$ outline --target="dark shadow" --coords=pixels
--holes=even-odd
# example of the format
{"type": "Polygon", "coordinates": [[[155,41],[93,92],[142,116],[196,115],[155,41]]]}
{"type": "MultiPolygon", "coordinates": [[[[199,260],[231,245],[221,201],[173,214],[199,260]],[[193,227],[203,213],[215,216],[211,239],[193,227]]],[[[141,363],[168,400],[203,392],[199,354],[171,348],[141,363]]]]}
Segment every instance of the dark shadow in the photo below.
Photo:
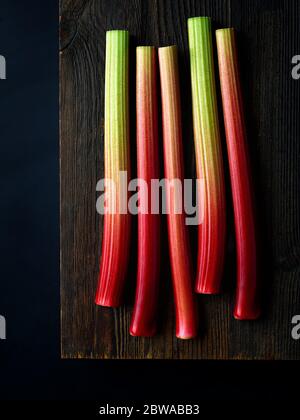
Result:
{"type": "MultiPolygon", "coordinates": [[[[224,266],[224,271],[222,285],[223,292],[235,290],[236,286],[236,247],[235,236],[234,217],[232,196],[230,175],[226,139],[223,113],[223,109],[219,74],[217,50],[215,42],[213,42],[213,49],[215,74],[217,101],[218,113],[220,132],[221,144],[223,161],[225,186],[226,212],[226,244],[224,266]]],[[[213,40],[215,40],[215,31],[223,27],[219,24],[213,21],[212,26],[213,40]]]]}
{"type": "Polygon", "coordinates": [[[270,283],[272,280],[272,251],[269,234],[267,229],[268,225],[268,216],[265,211],[265,204],[264,191],[262,185],[262,176],[260,168],[258,143],[259,122],[255,117],[254,108],[255,104],[253,96],[256,82],[254,79],[253,63],[249,54],[249,48],[250,42],[245,34],[238,32],[236,36],[240,69],[240,74],[243,98],[244,100],[244,111],[249,153],[250,165],[253,182],[253,186],[256,211],[257,233],[258,263],[258,280],[261,287],[261,302],[262,312],[265,314],[270,306],[270,283]]]}
{"type": "MultiPolygon", "coordinates": [[[[172,280],[170,263],[169,250],[167,216],[161,214],[160,220],[161,224],[160,235],[161,233],[160,244],[160,282],[158,306],[158,333],[161,333],[166,330],[166,325],[168,314],[169,302],[173,300],[172,280]]],[[[164,160],[163,139],[162,116],[161,90],[159,72],[159,67],[158,56],[157,59],[157,90],[158,112],[158,138],[160,162],[159,160],[160,179],[164,179],[164,160]]],[[[160,197],[160,213],[162,209],[161,202],[162,204],[162,194],[160,197]]],[[[174,310],[174,304],[171,309],[174,310]]]]}
{"type": "MultiPolygon", "coordinates": [[[[137,42],[136,37],[130,35],[129,64],[129,88],[130,130],[130,155],[131,179],[137,178],[137,168],[136,145],[136,95],[135,91],[136,81],[136,50],[137,42]]],[[[131,230],[130,244],[123,244],[130,247],[130,254],[128,270],[125,287],[124,296],[124,300],[126,304],[132,305],[134,304],[136,284],[137,260],[137,216],[131,215],[131,221],[132,225],[131,230]]]]}
{"type": "MultiPolygon", "coordinates": [[[[193,204],[196,204],[196,183],[195,181],[197,177],[196,170],[195,150],[193,128],[192,101],[191,83],[189,55],[181,48],[178,48],[178,55],[179,71],[182,118],[182,138],[183,146],[184,168],[184,175],[185,179],[193,179],[193,204]]],[[[197,270],[198,248],[198,225],[191,225],[187,226],[190,249],[193,267],[193,283],[195,283],[197,270]]],[[[204,306],[201,302],[200,304],[201,298],[196,294],[197,313],[199,318],[199,326],[198,337],[204,335],[206,330],[205,313],[204,306]]]]}

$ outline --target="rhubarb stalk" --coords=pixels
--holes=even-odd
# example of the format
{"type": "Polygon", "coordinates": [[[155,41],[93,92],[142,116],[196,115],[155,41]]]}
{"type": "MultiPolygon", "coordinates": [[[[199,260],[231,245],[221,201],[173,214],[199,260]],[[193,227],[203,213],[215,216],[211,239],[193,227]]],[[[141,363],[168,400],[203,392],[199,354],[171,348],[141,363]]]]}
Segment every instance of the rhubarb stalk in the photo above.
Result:
{"type": "Polygon", "coordinates": [[[253,190],[251,178],[248,152],[239,73],[236,42],[234,30],[230,28],[216,31],[217,47],[224,117],[229,163],[232,191],[234,211],[237,252],[237,291],[234,315],[236,319],[256,319],[260,313],[258,301],[257,264],[256,230],[255,225],[253,190]]]}
{"type": "Polygon", "coordinates": [[[198,17],[188,19],[188,27],[191,73],[193,112],[194,138],[196,158],[197,176],[203,186],[200,198],[202,202],[203,214],[202,224],[199,228],[198,237],[198,266],[196,284],[196,292],[207,294],[220,293],[224,261],[226,226],[225,203],[225,190],[219,128],[215,82],[211,28],[211,19],[206,17],[198,17]]]}
{"type": "Polygon", "coordinates": [[[106,37],[105,99],[104,155],[105,179],[113,184],[114,188],[109,194],[111,201],[108,211],[104,214],[104,225],[101,262],[95,302],[99,305],[113,307],[119,306],[121,303],[128,262],[130,229],[130,216],[123,204],[127,205],[128,199],[126,185],[124,190],[121,180],[121,172],[129,173],[129,140],[128,95],[128,64],[129,32],[115,30],[107,32],[106,37]]]}
{"type": "MultiPolygon", "coordinates": [[[[184,213],[177,210],[182,206],[182,195],[178,194],[178,188],[169,187],[166,199],[168,210],[168,228],[169,246],[176,314],[176,337],[183,339],[194,338],[197,334],[197,319],[195,298],[193,294],[191,257],[190,252],[184,213]]],[[[184,175],[182,145],[180,97],[177,50],[175,46],[159,48],[159,58],[161,85],[163,132],[165,177],[168,185],[176,185],[175,180],[180,181],[182,186],[184,175]]]]}
{"type": "Polygon", "coordinates": [[[137,170],[138,178],[142,183],[139,189],[139,202],[147,206],[138,213],[138,254],[137,285],[134,309],[129,333],[134,336],[153,336],[156,331],[156,318],[159,282],[160,228],[160,215],[151,213],[151,179],[159,179],[158,125],[157,106],[157,82],[156,59],[156,51],[154,47],[138,47],[136,53],[136,107],[137,129],[137,170]]]}

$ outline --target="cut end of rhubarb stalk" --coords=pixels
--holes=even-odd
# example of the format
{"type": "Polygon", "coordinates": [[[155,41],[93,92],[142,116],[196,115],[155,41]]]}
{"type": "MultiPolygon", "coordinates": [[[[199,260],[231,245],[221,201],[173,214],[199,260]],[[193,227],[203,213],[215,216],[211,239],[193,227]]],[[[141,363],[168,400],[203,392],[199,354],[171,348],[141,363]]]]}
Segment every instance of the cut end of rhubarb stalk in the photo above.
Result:
{"type": "Polygon", "coordinates": [[[261,314],[261,310],[257,302],[253,303],[251,302],[247,302],[242,305],[235,305],[234,311],[233,314],[234,318],[239,320],[242,321],[250,321],[259,318],[261,314]]]}
{"type": "Polygon", "coordinates": [[[207,16],[197,16],[199,17],[194,17],[188,18],[188,25],[201,24],[206,24],[211,25],[211,17],[207,16]]]}
{"type": "Polygon", "coordinates": [[[231,35],[236,36],[234,35],[235,33],[235,29],[232,27],[228,28],[218,29],[214,32],[216,32],[216,36],[219,37],[227,36],[228,35],[233,36],[231,35]]]}
{"type": "Polygon", "coordinates": [[[124,30],[117,29],[115,30],[110,30],[106,31],[106,41],[108,37],[115,37],[115,38],[120,40],[123,36],[124,37],[129,40],[129,31],[124,29],[124,30]]]}
{"type": "Polygon", "coordinates": [[[177,45],[167,45],[169,46],[159,47],[158,52],[159,54],[163,54],[165,52],[170,50],[174,50],[177,51],[177,45]]]}
{"type": "Polygon", "coordinates": [[[258,319],[261,315],[261,312],[259,308],[253,310],[253,308],[251,308],[249,312],[242,311],[238,310],[235,309],[234,314],[234,318],[237,320],[245,321],[249,320],[249,321],[258,319]]]}
{"type": "Polygon", "coordinates": [[[155,336],[156,332],[156,325],[155,327],[151,326],[147,327],[148,326],[143,326],[141,329],[139,326],[135,325],[131,325],[130,328],[129,332],[131,336],[136,337],[151,337],[155,336]]]}
{"type": "Polygon", "coordinates": [[[190,332],[186,331],[177,331],[176,334],[176,338],[182,340],[191,340],[196,338],[197,336],[197,332],[193,331],[190,332]]]}
{"type": "Polygon", "coordinates": [[[211,19],[207,17],[188,18],[188,31],[191,71],[191,79],[193,110],[193,121],[197,174],[197,178],[203,182],[203,192],[200,197],[203,208],[203,223],[199,226],[198,239],[198,257],[196,286],[195,290],[199,293],[212,294],[220,293],[223,270],[225,249],[226,225],[225,192],[224,173],[219,127],[213,56],[213,51],[211,27],[211,19]]]}
{"type": "Polygon", "coordinates": [[[114,299],[107,299],[100,297],[96,297],[95,302],[96,305],[104,307],[116,308],[120,306],[123,303],[119,300],[115,301],[114,299]]]}
{"type": "MultiPolygon", "coordinates": [[[[200,44],[196,45],[197,39],[193,37],[199,37],[200,32],[202,36],[206,37],[206,41],[208,41],[211,45],[212,43],[211,28],[211,19],[210,17],[200,16],[202,17],[197,17],[189,18],[187,22],[188,24],[189,47],[191,53],[191,47],[194,46],[198,51],[195,52],[199,54],[199,48],[204,48],[205,46],[203,44],[203,40],[199,39],[197,41],[201,41],[202,45],[200,44]],[[195,44],[192,42],[195,41],[195,44]]],[[[210,59],[210,57],[206,58],[210,59]]]]}
{"type": "Polygon", "coordinates": [[[208,287],[209,286],[201,285],[196,285],[195,290],[196,293],[200,294],[213,295],[220,294],[221,292],[220,288],[217,289],[208,287]]]}

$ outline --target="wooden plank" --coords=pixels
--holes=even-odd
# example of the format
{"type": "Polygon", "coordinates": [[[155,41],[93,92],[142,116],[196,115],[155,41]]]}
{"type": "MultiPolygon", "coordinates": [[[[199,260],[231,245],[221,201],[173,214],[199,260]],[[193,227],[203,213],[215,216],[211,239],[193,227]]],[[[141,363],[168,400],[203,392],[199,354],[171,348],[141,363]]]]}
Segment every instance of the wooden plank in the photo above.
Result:
{"type": "MultiPolygon", "coordinates": [[[[291,317],[300,312],[300,252],[299,231],[300,199],[299,84],[291,78],[291,57],[300,53],[298,23],[300,16],[300,6],[297,0],[284,1],[232,0],[61,0],[60,106],[61,122],[60,154],[61,168],[61,348],[63,358],[87,358],[224,359],[296,359],[300,357],[300,344],[291,339],[291,317]],[[97,307],[93,304],[101,249],[102,219],[96,212],[96,183],[103,175],[103,111],[105,31],[109,29],[129,29],[131,37],[131,147],[133,160],[135,164],[135,119],[134,88],[135,46],[139,44],[164,45],[176,43],[179,47],[186,177],[195,176],[192,127],[189,64],[186,21],[189,16],[208,15],[212,17],[216,27],[233,26],[238,30],[239,49],[253,169],[255,176],[262,251],[263,318],[256,322],[237,322],[232,316],[234,293],[234,235],[231,211],[228,217],[228,241],[227,265],[224,277],[225,289],[224,295],[198,298],[202,334],[193,341],[179,341],[174,336],[175,330],[168,261],[167,242],[163,244],[163,268],[159,334],[152,339],[134,338],[128,334],[134,291],[136,260],[136,242],[131,245],[131,257],[125,306],[114,310],[97,307]]],[[[196,256],[195,229],[191,236],[196,256]]],[[[228,188],[228,205],[230,208],[230,192],[228,188]]]]}

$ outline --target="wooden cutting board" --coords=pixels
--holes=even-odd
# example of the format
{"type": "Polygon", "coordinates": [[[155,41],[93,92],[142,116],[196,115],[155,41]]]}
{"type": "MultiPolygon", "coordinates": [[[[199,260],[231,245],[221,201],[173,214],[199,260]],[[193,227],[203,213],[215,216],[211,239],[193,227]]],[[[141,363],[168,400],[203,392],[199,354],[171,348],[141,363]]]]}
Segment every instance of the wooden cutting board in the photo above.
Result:
{"type": "MultiPolygon", "coordinates": [[[[300,312],[300,125],[299,121],[300,81],[291,79],[292,56],[300,53],[300,38],[298,24],[300,17],[299,1],[216,0],[61,0],[60,41],[60,159],[61,193],[61,348],[63,358],[184,359],[296,359],[300,357],[300,342],[291,338],[292,317],[300,312]],[[186,21],[189,16],[211,15],[216,27],[232,26],[237,29],[244,96],[260,226],[260,238],[262,261],[261,275],[263,304],[263,317],[258,322],[238,322],[232,317],[234,299],[235,265],[234,235],[227,165],[228,241],[223,295],[198,297],[201,328],[199,338],[189,341],[181,341],[175,338],[174,316],[166,239],[163,244],[160,309],[159,314],[160,332],[153,338],[132,338],[128,332],[134,295],[136,262],[136,239],[131,245],[131,261],[128,276],[125,306],[118,309],[99,308],[94,305],[102,234],[102,218],[96,212],[96,183],[103,175],[103,127],[105,32],[110,29],[128,29],[131,34],[130,70],[131,114],[131,150],[133,166],[135,168],[135,46],[139,44],[161,46],[177,43],[179,49],[183,118],[183,131],[186,177],[195,176],[192,125],[189,62],[186,21]]],[[[196,232],[192,229],[191,236],[195,262],[197,249],[196,232]]]]}

